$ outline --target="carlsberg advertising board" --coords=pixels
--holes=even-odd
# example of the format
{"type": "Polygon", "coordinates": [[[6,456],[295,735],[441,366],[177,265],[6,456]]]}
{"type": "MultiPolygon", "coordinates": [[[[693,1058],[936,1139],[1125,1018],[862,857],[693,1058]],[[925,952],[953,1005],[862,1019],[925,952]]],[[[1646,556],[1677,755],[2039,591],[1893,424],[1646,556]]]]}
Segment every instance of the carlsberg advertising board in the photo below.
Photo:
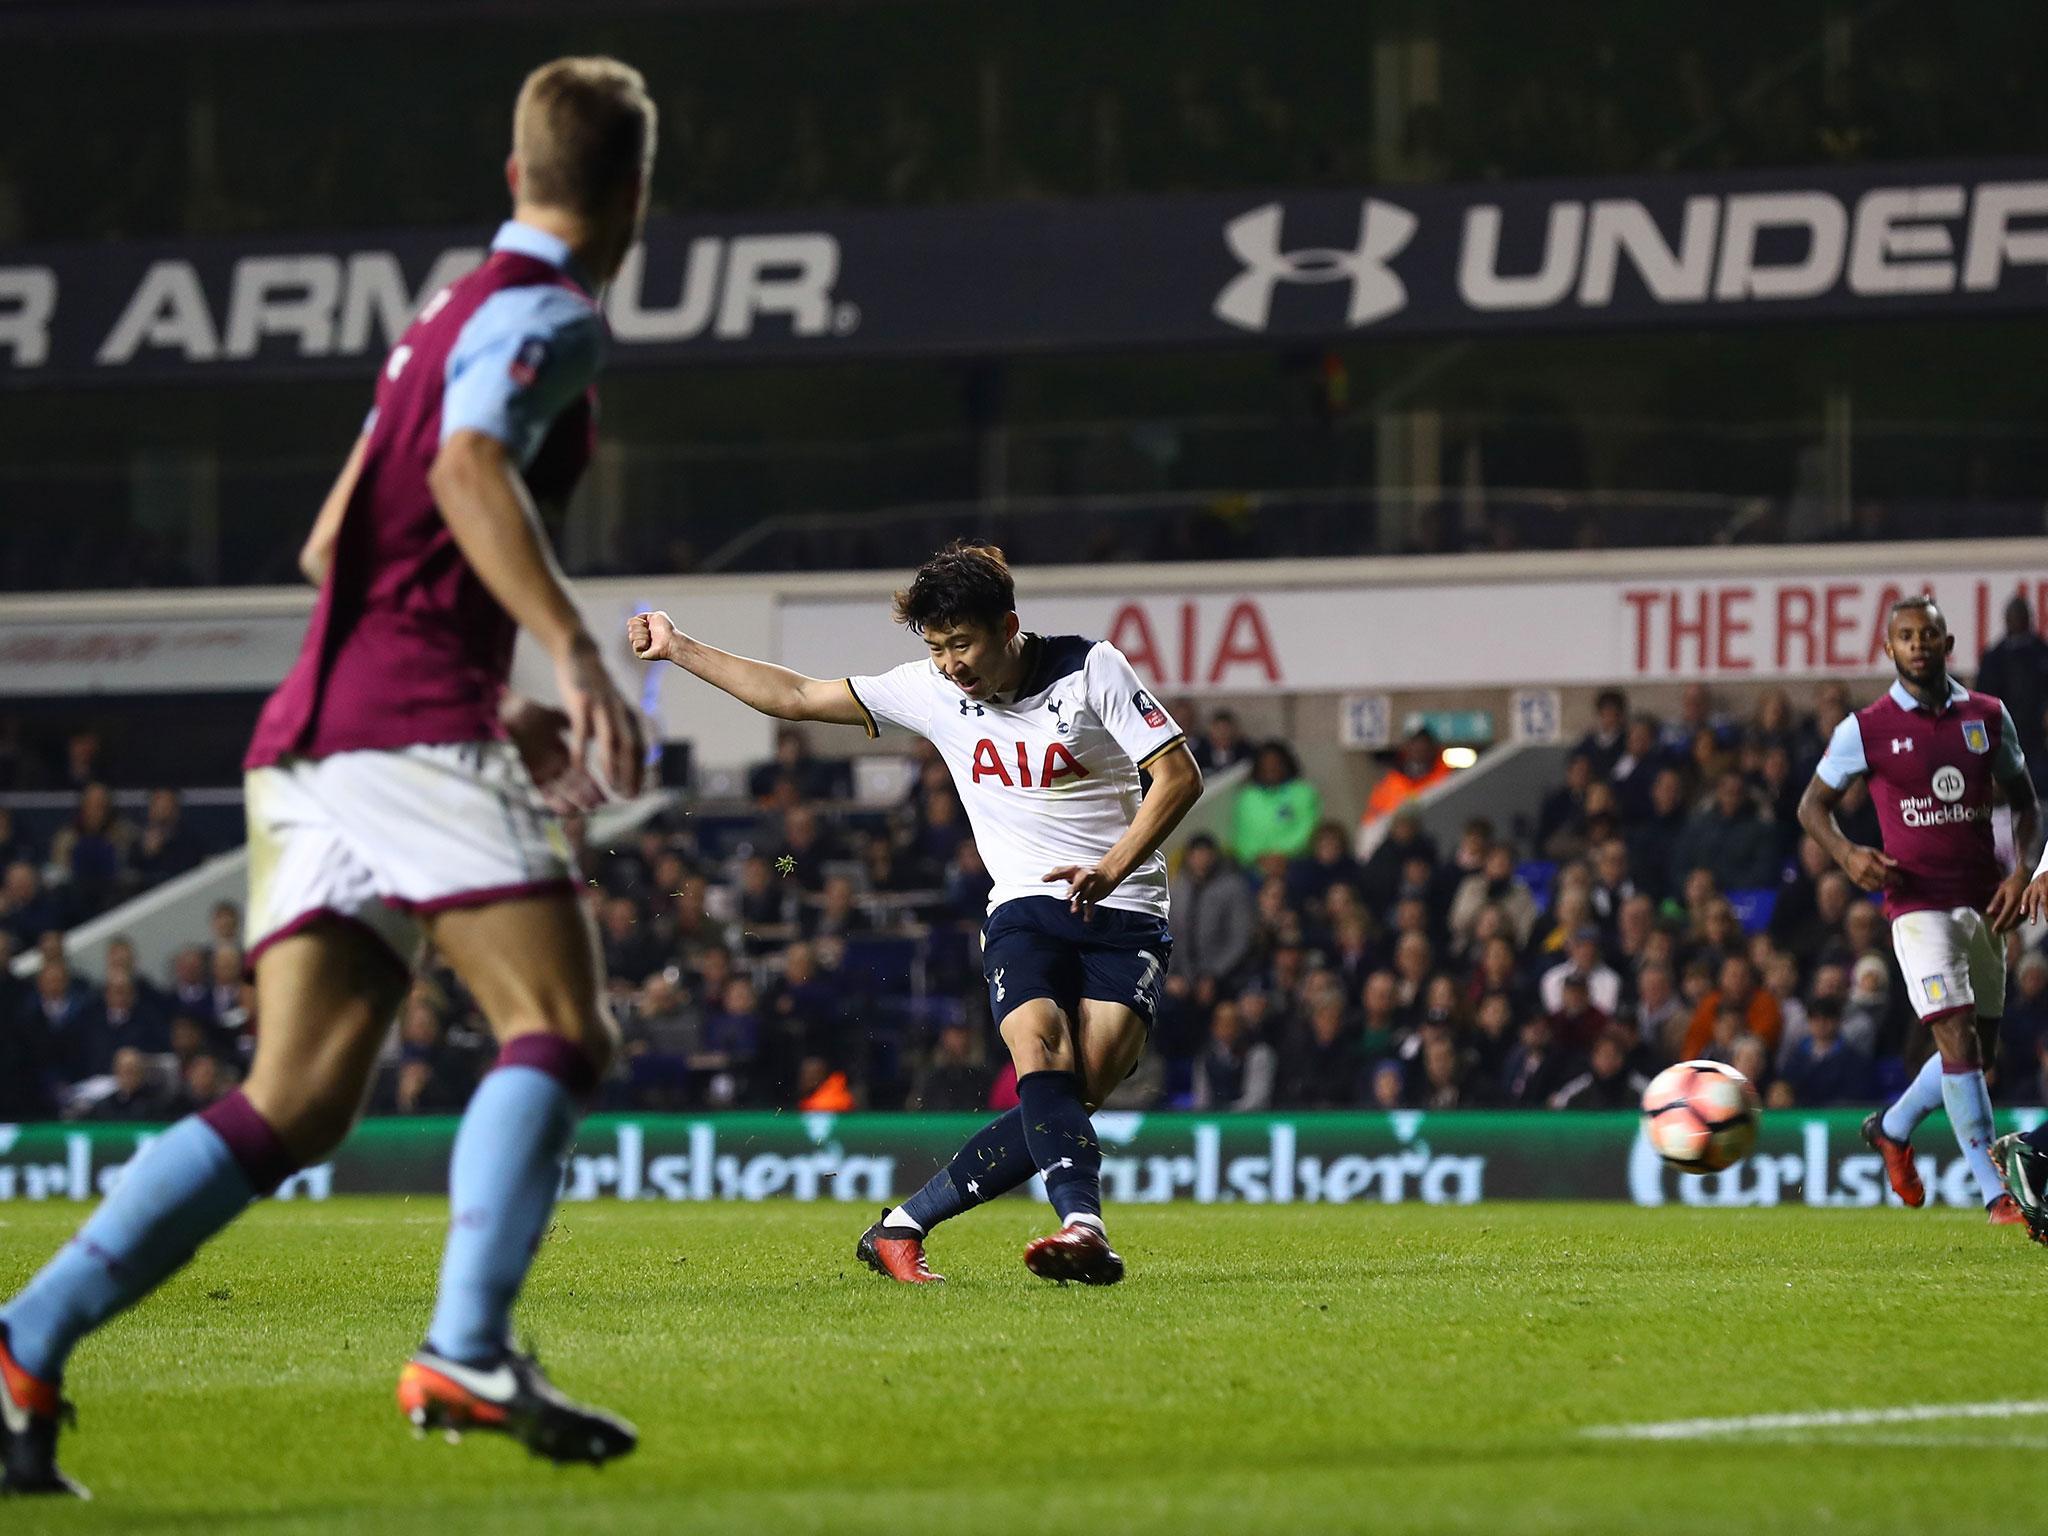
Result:
{"type": "MultiPolygon", "coordinates": [[[[1490,1200],[1596,1200],[1707,1206],[1871,1206],[1890,1201],[1880,1163],[1858,1135],[1861,1110],[1768,1114],[1755,1154],[1727,1173],[1695,1179],[1665,1169],[1628,1113],[1480,1112],[1212,1116],[1105,1112],[1097,1116],[1107,1202],[1472,1204],[1490,1200]]],[[[974,1115],[733,1114],[712,1116],[595,1116],[584,1124],[564,1174],[566,1200],[752,1201],[780,1199],[878,1204],[918,1187],[983,1119],[974,1115]]],[[[93,1200],[108,1192],[154,1127],[39,1124],[0,1126],[0,1200],[93,1200]]],[[[456,1120],[439,1118],[369,1120],[328,1164],[299,1173],[278,1192],[281,1199],[388,1193],[443,1194],[456,1120]]],[[[1968,1170],[1943,1120],[1936,1116],[1916,1137],[1922,1173],[1934,1203],[1973,1209],[1978,1201],[1968,1170]]],[[[2001,1129],[2038,1123],[2040,1110],[2001,1114],[2001,1129]]]]}

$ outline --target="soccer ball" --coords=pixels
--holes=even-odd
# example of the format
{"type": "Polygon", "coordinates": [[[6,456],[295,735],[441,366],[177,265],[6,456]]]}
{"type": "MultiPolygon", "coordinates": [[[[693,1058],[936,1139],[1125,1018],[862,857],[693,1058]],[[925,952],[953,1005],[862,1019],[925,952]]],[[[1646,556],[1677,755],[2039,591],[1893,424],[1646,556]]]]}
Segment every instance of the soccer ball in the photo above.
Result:
{"type": "Polygon", "coordinates": [[[1760,1103],[1753,1086],[1739,1071],[1718,1062],[1702,1060],[1676,1064],[1659,1073],[1646,1089],[1642,1103],[1645,1136],[1667,1164],[1685,1173],[1702,1174],[1720,1171],[1743,1159],[1754,1147],[1760,1120],[1760,1103]]]}

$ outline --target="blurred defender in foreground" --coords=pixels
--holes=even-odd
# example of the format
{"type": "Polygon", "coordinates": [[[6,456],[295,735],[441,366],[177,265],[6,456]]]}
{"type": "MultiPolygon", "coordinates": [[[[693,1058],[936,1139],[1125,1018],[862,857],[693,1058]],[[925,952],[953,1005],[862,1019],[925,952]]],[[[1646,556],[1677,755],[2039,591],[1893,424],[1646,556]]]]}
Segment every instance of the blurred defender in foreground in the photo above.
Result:
{"type": "Polygon", "coordinates": [[[80,1339],[155,1287],[255,1199],[333,1151],[355,1122],[378,1051],[426,938],[472,989],[502,1044],[497,1065],[470,1101],[452,1154],[450,1227],[436,1308],[422,1348],[400,1376],[399,1402],[416,1425],[505,1431],[550,1460],[600,1462],[633,1449],[630,1425],[565,1399],[511,1343],[509,1314],[552,1211],[563,1156],[615,1045],[595,936],[579,902],[558,811],[594,804],[603,791],[584,765],[589,751],[613,791],[636,793],[643,759],[638,719],[609,681],[551,554],[538,509],[564,500],[589,459],[604,328],[596,299],[638,234],[655,140],[655,113],[638,72],[609,59],[560,59],[529,76],[518,98],[507,178],[515,205],[481,268],[429,299],[383,366],[371,415],[318,516],[300,563],[320,591],[299,660],[264,708],[246,759],[250,860],[249,941],[262,1023],[248,1085],[156,1139],[72,1242],[0,1311],[0,1429],[9,1491],[81,1493],[56,1467],[62,1369],[80,1339]],[[518,630],[529,630],[554,659],[561,712],[509,695],[506,686],[518,630]]]}

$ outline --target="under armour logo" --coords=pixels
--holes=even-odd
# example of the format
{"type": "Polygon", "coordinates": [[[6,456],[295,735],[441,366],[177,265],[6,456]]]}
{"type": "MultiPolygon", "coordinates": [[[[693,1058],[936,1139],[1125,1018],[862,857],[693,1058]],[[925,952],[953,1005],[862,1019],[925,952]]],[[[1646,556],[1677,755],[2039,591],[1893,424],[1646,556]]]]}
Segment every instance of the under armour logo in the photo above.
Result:
{"type": "Polygon", "coordinates": [[[1006,995],[1004,984],[1005,968],[998,967],[991,978],[995,987],[997,1002],[1003,1001],[1006,995]]]}
{"type": "Polygon", "coordinates": [[[1048,1167],[1047,1172],[1070,1169],[1075,1165],[1070,1157],[1063,1157],[1048,1167]]]}
{"type": "Polygon", "coordinates": [[[978,1180],[970,1179],[966,1185],[966,1189],[969,1194],[975,1196],[979,1195],[981,1188],[978,1180]]]}
{"type": "Polygon", "coordinates": [[[1419,224],[1415,215],[1399,206],[1369,198],[1361,203],[1358,243],[1354,250],[1316,247],[1284,252],[1279,245],[1283,210],[1279,202],[1265,204],[1234,219],[1224,229],[1225,242],[1245,268],[1221,290],[1212,307],[1217,318],[1245,330],[1262,331],[1267,327],[1274,288],[1280,282],[1314,284],[1349,281],[1352,289],[1344,323],[1354,329],[1401,310],[1408,300],[1404,283],[1386,264],[1410,243],[1419,224]]]}
{"type": "Polygon", "coordinates": [[[961,716],[966,717],[970,711],[977,716],[985,716],[985,708],[980,704],[963,697],[960,701],[959,706],[961,716]]]}
{"type": "Polygon", "coordinates": [[[1914,741],[1910,738],[1892,738],[1891,743],[1891,749],[1894,754],[1910,752],[1914,749],[1914,741]]]}

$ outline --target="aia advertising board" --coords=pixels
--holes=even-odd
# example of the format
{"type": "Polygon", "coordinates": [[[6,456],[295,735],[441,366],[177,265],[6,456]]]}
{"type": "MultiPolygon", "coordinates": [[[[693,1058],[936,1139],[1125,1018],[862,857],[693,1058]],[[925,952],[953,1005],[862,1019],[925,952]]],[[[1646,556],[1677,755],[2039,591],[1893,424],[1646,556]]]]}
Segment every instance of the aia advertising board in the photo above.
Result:
{"type": "MultiPolygon", "coordinates": [[[[1681,680],[1800,679],[1877,673],[1886,666],[1881,649],[1886,608],[1900,596],[1927,591],[1943,605],[1956,638],[1957,669],[1972,671],[1982,650],[2001,636],[2003,605],[2015,594],[2025,595],[2038,614],[2048,599],[2048,560],[2033,565],[1916,571],[1908,568],[1721,579],[1623,578],[1243,588],[1154,593],[1020,594],[1020,613],[1028,629],[1110,639],[1129,657],[1140,676],[1162,693],[1241,693],[1681,680]]],[[[889,622],[886,603],[871,599],[798,600],[783,608],[781,661],[797,669],[876,673],[916,656],[915,641],[889,622]]]]}

